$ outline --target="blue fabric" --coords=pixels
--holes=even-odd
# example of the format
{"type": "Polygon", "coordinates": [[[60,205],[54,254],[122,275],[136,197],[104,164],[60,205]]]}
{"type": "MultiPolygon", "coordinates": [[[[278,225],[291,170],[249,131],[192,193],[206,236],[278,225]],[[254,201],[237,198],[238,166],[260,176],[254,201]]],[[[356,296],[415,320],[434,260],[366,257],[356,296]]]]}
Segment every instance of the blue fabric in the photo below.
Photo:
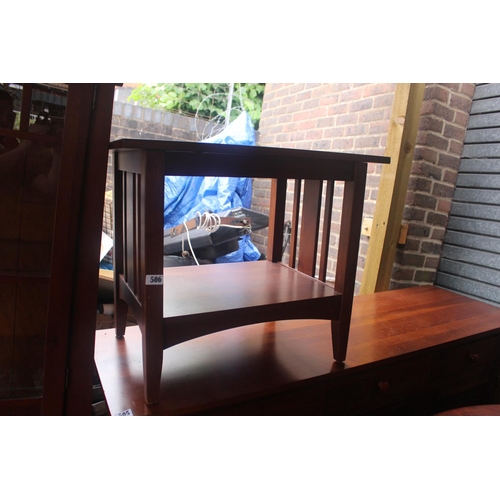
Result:
{"type": "MultiPolygon", "coordinates": [[[[164,182],[164,229],[168,229],[195,217],[197,211],[201,213],[208,211],[216,213],[238,207],[250,208],[252,197],[252,181],[248,178],[215,177],[166,176],[164,182]]],[[[201,142],[223,144],[246,145],[255,145],[255,132],[250,117],[246,112],[242,112],[222,133],[201,142]]],[[[239,242],[239,250],[216,259],[216,263],[227,262],[253,261],[260,259],[260,253],[250,239],[249,235],[245,235],[239,242]]]]}

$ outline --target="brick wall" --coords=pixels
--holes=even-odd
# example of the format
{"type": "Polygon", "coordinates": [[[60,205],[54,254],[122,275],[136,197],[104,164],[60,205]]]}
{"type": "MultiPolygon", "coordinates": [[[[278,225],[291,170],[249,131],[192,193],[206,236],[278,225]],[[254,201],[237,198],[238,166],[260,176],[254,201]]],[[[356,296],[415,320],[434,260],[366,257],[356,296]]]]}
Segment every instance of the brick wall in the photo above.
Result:
{"type": "Polygon", "coordinates": [[[182,115],[145,108],[131,103],[114,101],[111,135],[111,140],[122,138],[135,138],[157,140],[165,140],[170,139],[190,141],[195,141],[199,139],[206,122],[182,115]]]}
{"type": "MultiPolygon", "coordinates": [[[[197,119],[183,115],[144,108],[133,103],[128,103],[127,98],[130,93],[131,88],[121,88],[116,91],[114,104],[110,137],[111,141],[126,138],[158,140],[198,141],[211,131],[213,125],[205,120],[197,119]]],[[[108,164],[108,173],[107,190],[112,188],[112,163],[111,155],[108,164]]]]}
{"type": "MultiPolygon", "coordinates": [[[[391,288],[403,287],[433,282],[435,276],[455,182],[474,88],[474,84],[427,84],[422,111],[404,218],[410,226],[407,244],[398,249],[391,288]]],[[[266,85],[260,129],[260,145],[308,149],[329,150],[384,155],[395,84],[294,84],[275,83],[266,85]]],[[[377,197],[381,166],[372,163],[369,167],[364,210],[364,217],[373,216],[377,197]]],[[[254,206],[261,211],[267,211],[269,186],[264,180],[254,183],[254,206]]],[[[362,235],[360,243],[360,256],[358,268],[358,289],[360,282],[370,239],[362,235]]],[[[263,233],[253,237],[259,246],[265,246],[267,236],[263,233]]],[[[335,192],[341,197],[341,189],[335,192]]],[[[333,261],[328,268],[333,269],[333,261]]]]}
{"type": "Polygon", "coordinates": [[[426,87],[415,151],[403,218],[409,225],[408,239],[405,245],[397,250],[393,271],[391,288],[399,288],[419,284],[430,284],[434,283],[458,171],[475,84],[465,83],[456,84],[427,84],[426,87]]]}

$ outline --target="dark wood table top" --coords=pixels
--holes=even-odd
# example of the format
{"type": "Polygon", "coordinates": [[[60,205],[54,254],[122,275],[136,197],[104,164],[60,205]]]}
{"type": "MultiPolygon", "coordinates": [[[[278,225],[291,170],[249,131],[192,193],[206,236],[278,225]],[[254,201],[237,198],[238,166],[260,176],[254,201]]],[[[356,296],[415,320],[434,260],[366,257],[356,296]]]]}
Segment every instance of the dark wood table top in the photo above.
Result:
{"type": "Polygon", "coordinates": [[[246,395],[264,395],[320,377],[344,376],[350,370],[362,370],[368,365],[402,355],[452,342],[458,343],[475,335],[494,333],[500,329],[500,308],[480,302],[452,292],[430,286],[422,286],[355,297],[347,358],[344,367],[336,365],[333,358],[329,321],[299,320],[252,325],[220,332],[177,345],[164,351],[164,355],[160,403],[148,407],[143,401],[141,334],[138,327],[128,327],[124,340],[116,340],[113,330],[97,330],[95,359],[111,413],[115,414],[128,409],[135,415],[154,415],[183,414],[203,410],[219,404],[239,401],[246,395]]]}
{"type": "Polygon", "coordinates": [[[109,147],[121,156],[119,169],[136,172],[140,165],[139,155],[144,151],[152,154],[163,153],[164,169],[165,175],[206,175],[208,170],[212,176],[234,176],[236,171],[238,177],[267,178],[354,180],[354,170],[358,163],[390,163],[390,157],[340,152],[308,150],[262,146],[228,145],[191,142],[187,141],[164,141],[137,139],[121,139],[111,143],[109,147]]]}
{"type": "Polygon", "coordinates": [[[291,148],[285,148],[266,146],[230,145],[224,145],[198,142],[182,141],[136,139],[124,138],[110,142],[110,149],[126,149],[195,152],[211,154],[217,153],[231,154],[244,156],[265,157],[274,157],[275,159],[286,158],[299,158],[321,160],[344,160],[354,162],[390,163],[390,157],[385,156],[329,151],[310,150],[291,148]]]}

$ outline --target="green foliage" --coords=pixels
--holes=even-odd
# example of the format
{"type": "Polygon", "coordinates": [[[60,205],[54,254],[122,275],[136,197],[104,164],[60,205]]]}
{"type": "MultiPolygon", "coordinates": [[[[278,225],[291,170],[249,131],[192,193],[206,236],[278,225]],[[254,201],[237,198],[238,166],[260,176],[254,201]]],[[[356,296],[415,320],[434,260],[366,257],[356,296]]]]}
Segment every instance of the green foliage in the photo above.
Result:
{"type": "MultiPolygon", "coordinates": [[[[129,98],[144,107],[179,113],[191,116],[197,116],[208,120],[225,119],[230,89],[230,84],[226,83],[155,83],[153,84],[142,84],[133,90],[129,98]]],[[[259,124],[265,85],[264,83],[235,83],[234,87],[231,110],[231,120],[238,116],[242,109],[246,110],[252,119],[255,129],[258,129],[259,124]]]]}

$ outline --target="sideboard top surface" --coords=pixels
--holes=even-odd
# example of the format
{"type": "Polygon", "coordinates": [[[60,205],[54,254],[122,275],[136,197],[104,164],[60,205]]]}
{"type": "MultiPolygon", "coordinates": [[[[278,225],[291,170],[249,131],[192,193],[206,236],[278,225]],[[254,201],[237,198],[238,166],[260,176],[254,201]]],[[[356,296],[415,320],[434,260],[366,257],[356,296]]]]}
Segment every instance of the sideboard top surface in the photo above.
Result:
{"type": "Polygon", "coordinates": [[[318,320],[282,321],[247,326],[224,331],[175,346],[165,351],[162,378],[162,402],[149,408],[142,400],[141,334],[138,327],[128,327],[124,341],[116,341],[113,330],[97,330],[96,361],[112,414],[132,407],[135,414],[161,414],[182,413],[189,408],[217,404],[213,401],[229,401],[245,394],[263,393],[324,377],[335,379],[380,363],[391,363],[402,356],[411,357],[442,348],[496,335],[500,333],[500,308],[437,287],[424,286],[357,296],[354,300],[348,353],[344,367],[337,366],[331,356],[331,342],[329,322],[318,320]],[[126,389],[119,375],[124,370],[115,366],[121,363],[126,363],[128,376],[126,389]]]}

